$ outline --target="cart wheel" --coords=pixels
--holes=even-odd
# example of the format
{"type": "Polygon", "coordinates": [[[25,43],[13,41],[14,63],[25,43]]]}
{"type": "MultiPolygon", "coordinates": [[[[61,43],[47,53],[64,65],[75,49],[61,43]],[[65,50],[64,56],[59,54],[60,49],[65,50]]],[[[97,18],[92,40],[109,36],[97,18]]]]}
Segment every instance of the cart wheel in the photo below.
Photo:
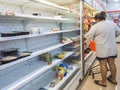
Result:
{"type": "Polygon", "coordinates": [[[91,69],[89,72],[89,75],[91,75],[92,71],[91,73],[91,69]]]}
{"type": "Polygon", "coordinates": [[[94,74],[92,74],[92,78],[94,79],[94,74]]]}

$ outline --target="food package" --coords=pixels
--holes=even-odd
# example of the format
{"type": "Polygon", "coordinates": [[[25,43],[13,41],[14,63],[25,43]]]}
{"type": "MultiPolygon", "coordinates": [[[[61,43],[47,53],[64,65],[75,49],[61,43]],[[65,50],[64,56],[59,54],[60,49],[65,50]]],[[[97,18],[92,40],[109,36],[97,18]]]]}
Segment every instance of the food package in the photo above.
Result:
{"type": "Polygon", "coordinates": [[[32,29],[31,27],[31,34],[39,34],[40,33],[40,29],[38,28],[33,27],[32,29]]]}
{"type": "Polygon", "coordinates": [[[41,13],[32,13],[32,15],[37,16],[41,16],[41,13]]]}
{"type": "Polygon", "coordinates": [[[57,28],[51,28],[51,31],[59,31],[61,29],[57,28]]]}
{"type": "Polygon", "coordinates": [[[30,56],[32,52],[25,51],[21,53],[17,56],[20,58],[27,57],[25,56],[30,56]]]}
{"type": "Polygon", "coordinates": [[[24,35],[28,35],[29,33],[29,31],[10,31],[12,32],[7,32],[1,33],[1,37],[8,37],[15,36],[24,35]]]}
{"type": "Polygon", "coordinates": [[[1,50],[1,54],[4,56],[6,56],[13,55],[13,54],[18,52],[18,48],[8,48],[10,49],[5,49],[1,50]]]}
{"type": "Polygon", "coordinates": [[[64,76],[65,70],[65,68],[58,66],[56,66],[56,77],[58,82],[62,80],[64,76]]]}
{"type": "Polygon", "coordinates": [[[40,60],[43,60],[48,62],[48,65],[51,65],[52,63],[52,59],[53,59],[50,53],[46,52],[48,53],[45,53],[41,55],[40,56],[40,60]]]}
{"type": "Polygon", "coordinates": [[[53,57],[59,59],[63,59],[64,58],[64,54],[57,54],[53,57]]]}
{"type": "Polygon", "coordinates": [[[3,65],[4,64],[15,60],[19,57],[15,56],[8,56],[1,58],[0,61],[3,65]]]}

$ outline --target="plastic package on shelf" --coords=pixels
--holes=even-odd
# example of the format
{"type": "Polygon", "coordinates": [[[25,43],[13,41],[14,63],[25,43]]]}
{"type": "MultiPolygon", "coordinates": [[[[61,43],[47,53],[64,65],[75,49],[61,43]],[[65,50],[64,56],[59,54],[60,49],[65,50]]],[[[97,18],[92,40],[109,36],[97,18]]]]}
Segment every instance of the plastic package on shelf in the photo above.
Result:
{"type": "Polygon", "coordinates": [[[1,33],[1,37],[9,37],[22,35],[27,35],[31,32],[27,31],[10,31],[12,32],[7,32],[1,33]]]}
{"type": "Polygon", "coordinates": [[[80,47],[79,43],[73,42],[73,43],[66,46],[64,46],[64,50],[69,51],[73,51],[78,48],[80,47]]]}
{"type": "Polygon", "coordinates": [[[48,63],[48,65],[51,65],[52,63],[53,58],[49,52],[45,53],[39,56],[41,61],[42,60],[49,62],[48,63]]]}
{"type": "Polygon", "coordinates": [[[58,85],[62,83],[69,77],[71,77],[68,75],[72,73],[70,72],[74,72],[75,68],[73,65],[70,65],[62,63],[60,64],[55,67],[56,77],[56,78],[49,83],[49,86],[48,84],[46,88],[48,89],[46,90],[54,90],[54,88],[58,88],[57,85],[60,86],[58,85]]]}

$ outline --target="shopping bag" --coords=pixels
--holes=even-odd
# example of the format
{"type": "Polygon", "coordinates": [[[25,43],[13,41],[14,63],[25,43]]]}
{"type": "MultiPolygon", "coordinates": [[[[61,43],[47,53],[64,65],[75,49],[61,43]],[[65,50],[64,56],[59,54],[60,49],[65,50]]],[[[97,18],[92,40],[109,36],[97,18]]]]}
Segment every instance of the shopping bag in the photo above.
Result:
{"type": "Polygon", "coordinates": [[[91,51],[96,51],[96,45],[94,41],[92,39],[90,42],[90,47],[91,51]]]}

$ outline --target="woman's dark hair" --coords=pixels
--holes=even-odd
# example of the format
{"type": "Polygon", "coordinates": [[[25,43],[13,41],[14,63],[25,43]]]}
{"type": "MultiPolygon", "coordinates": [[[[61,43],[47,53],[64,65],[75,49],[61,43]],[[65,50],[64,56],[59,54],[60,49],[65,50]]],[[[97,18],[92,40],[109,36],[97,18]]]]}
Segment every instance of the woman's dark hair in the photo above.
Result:
{"type": "Polygon", "coordinates": [[[102,12],[96,14],[94,18],[95,20],[99,19],[100,20],[105,20],[106,18],[106,13],[104,11],[100,11],[102,12]]]}

